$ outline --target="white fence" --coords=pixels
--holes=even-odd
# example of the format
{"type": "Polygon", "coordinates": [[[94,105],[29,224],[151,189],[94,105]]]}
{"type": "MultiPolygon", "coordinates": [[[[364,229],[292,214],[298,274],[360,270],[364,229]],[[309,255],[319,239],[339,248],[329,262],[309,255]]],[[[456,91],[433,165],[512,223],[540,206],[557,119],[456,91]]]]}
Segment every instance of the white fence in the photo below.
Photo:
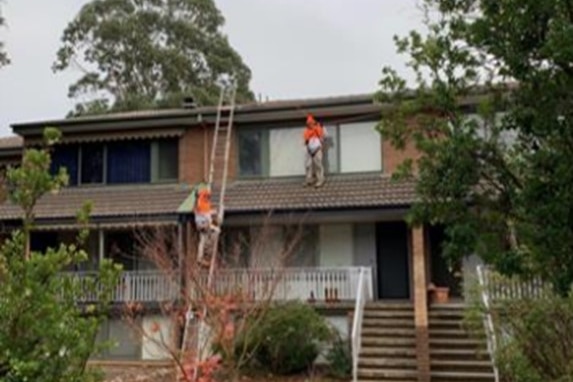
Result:
{"type": "Polygon", "coordinates": [[[478,266],[478,273],[481,274],[480,285],[489,298],[492,303],[503,301],[530,298],[541,298],[550,293],[550,286],[539,277],[528,278],[510,277],[503,276],[486,266],[478,266]]]}

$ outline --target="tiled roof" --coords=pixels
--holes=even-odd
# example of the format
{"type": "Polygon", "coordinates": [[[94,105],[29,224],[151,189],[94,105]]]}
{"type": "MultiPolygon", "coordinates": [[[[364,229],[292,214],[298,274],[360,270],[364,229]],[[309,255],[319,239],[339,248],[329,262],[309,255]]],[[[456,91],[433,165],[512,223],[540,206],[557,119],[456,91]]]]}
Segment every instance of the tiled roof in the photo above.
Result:
{"type": "MultiPolygon", "coordinates": [[[[58,194],[46,194],[38,203],[35,210],[36,219],[74,218],[79,210],[86,201],[91,201],[93,206],[91,217],[133,217],[163,214],[175,214],[178,207],[189,194],[189,188],[181,185],[131,185],[127,186],[71,187],[62,189],[58,194]]],[[[18,219],[21,215],[20,208],[6,201],[0,208],[0,219],[18,219]]]]}
{"type": "Polygon", "coordinates": [[[17,136],[11,136],[9,137],[1,137],[0,140],[0,149],[11,149],[18,148],[22,147],[23,143],[23,141],[21,137],[17,136]]]}
{"type": "Polygon", "coordinates": [[[303,187],[303,178],[280,179],[271,181],[267,180],[234,182],[227,189],[226,212],[241,212],[294,209],[292,210],[321,209],[353,208],[401,206],[412,204],[415,200],[414,181],[394,181],[387,176],[377,173],[371,174],[340,175],[328,176],[326,182],[321,188],[303,187]]]}
{"type": "MultiPolygon", "coordinates": [[[[303,178],[242,181],[233,182],[228,187],[226,197],[226,211],[230,213],[242,213],[277,210],[309,210],[355,208],[377,208],[409,205],[415,200],[414,183],[410,181],[393,181],[389,177],[378,174],[331,175],[322,188],[303,187],[303,178]]],[[[36,207],[35,214],[37,219],[75,218],[77,212],[86,201],[91,201],[93,205],[92,214],[93,218],[122,217],[136,220],[141,216],[176,214],[179,207],[190,194],[190,188],[182,185],[125,185],[127,186],[87,187],[72,187],[63,189],[57,194],[48,194],[41,199],[36,207]]],[[[21,216],[20,209],[7,202],[0,207],[0,220],[16,219],[21,216]]]]}

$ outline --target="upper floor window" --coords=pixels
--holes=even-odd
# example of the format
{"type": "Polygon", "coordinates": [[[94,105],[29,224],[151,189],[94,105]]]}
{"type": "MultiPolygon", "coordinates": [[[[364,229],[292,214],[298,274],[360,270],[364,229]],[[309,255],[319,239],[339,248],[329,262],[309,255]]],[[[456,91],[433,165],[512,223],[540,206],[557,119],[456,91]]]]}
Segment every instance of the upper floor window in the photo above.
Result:
{"type": "Polygon", "coordinates": [[[66,168],[70,178],[69,185],[86,184],[127,184],[172,181],[178,181],[178,141],[174,138],[154,141],[139,140],[104,143],[92,143],[76,145],[63,145],[57,146],[52,156],[52,163],[51,169],[54,174],[61,166],[66,168]]]}
{"type": "MultiPolygon", "coordinates": [[[[304,127],[292,127],[288,128],[252,129],[239,130],[238,135],[239,156],[238,161],[239,175],[244,177],[255,176],[269,176],[274,177],[303,175],[305,171],[305,149],[302,139],[304,127]]],[[[327,173],[344,173],[382,171],[381,135],[375,130],[376,122],[363,122],[350,124],[329,124],[325,125],[327,136],[324,146],[323,162],[327,173]]]]}

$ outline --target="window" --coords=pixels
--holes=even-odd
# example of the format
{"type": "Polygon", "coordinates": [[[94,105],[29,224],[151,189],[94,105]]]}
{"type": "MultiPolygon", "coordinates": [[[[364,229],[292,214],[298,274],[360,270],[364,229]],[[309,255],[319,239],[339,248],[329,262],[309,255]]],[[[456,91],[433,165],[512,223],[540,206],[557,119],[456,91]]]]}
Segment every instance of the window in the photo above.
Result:
{"type": "Polygon", "coordinates": [[[76,145],[59,145],[54,148],[52,155],[52,159],[51,166],[50,170],[53,175],[57,174],[61,168],[65,168],[69,176],[69,185],[77,185],[78,181],[78,157],[79,159],[78,146],[76,145]]]}
{"type": "Polygon", "coordinates": [[[359,172],[382,171],[381,137],[379,133],[375,128],[377,122],[361,122],[339,126],[340,132],[340,170],[344,173],[359,172]]]}
{"type": "Polygon", "coordinates": [[[326,173],[336,173],[340,171],[339,161],[340,157],[339,134],[339,126],[335,125],[325,126],[327,136],[323,148],[324,153],[323,158],[323,162],[324,168],[326,173]]]}
{"type": "Polygon", "coordinates": [[[141,358],[141,338],[129,324],[121,319],[112,319],[110,318],[102,323],[97,334],[96,343],[102,344],[100,343],[112,342],[118,346],[107,347],[105,352],[97,357],[101,358],[131,360],[141,358]]]}
{"type": "Polygon", "coordinates": [[[288,267],[312,267],[317,265],[317,261],[319,249],[319,233],[318,226],[314,225],[307,225],[303,226],[285,226],[283,232],[285,251],[292,247],[292,253],[286,253],[285,264],[288,267]]]}
{"type": "Polygon", "coordinates": [[[174,139],[175,140],[162,140],[153,143],[152,148],[152,181],[168,181],[177,180],[179,175],[178,160],[178,141],[174,139]]]}
{"type": "Polygon", "coordinates": [[[239,154],[239,175],[244,176],[261,176],[266,175],[267,171],[266,161],[268,160],[268,134],[263,130],[245,130],[239,132],[238,136],[239,154]]]}
{"type": "Polygon", "coordinates": [[[302,139],[304,128],[283,128],[271,129],[269,133],[270,151],[270,176],[284,176],[303,175],[305,172],[305,148],[302,139]]]}
{"type": "Polygon", "coordinates": [[[107,162],[108,166],[107,177],[107,183],[111,184],[130,183],[146,183],[150,181],[150,169],[151,165],[150,144],[148,141],[130,141],[128,142],[116,142],[107,145],[107,162]]]}
{"type": "Polygon", "coordinates": [[[159,141],[141,140],[114,142],[103,144],[94,144],[68,145],[57,146],[52,156],[51,173],[56,174],[62,166],[67,169],[70,180],[69,185],[88,184],[127,184],[172,181],[178,181],[179,167],[178,139],[164,139],[159,141]]]}
{"type": "Polygon", "coordinates": [[[104,182],[105,158],[105,147],[101,144],[86,144],[81,146],[81,184],[100,184],[104,182]]]}

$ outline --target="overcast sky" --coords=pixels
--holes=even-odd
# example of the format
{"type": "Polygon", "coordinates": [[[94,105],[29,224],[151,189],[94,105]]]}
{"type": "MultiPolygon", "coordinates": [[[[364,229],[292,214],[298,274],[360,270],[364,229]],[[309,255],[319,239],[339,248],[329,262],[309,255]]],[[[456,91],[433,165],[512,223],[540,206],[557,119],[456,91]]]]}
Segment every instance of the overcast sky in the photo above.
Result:
{"type": "MultiPolygon", "coordinates": [[[[215,0],[226,19],[225,30],[232,44],[253,72],[252,88],[256,93],[272,99],[319,97],[371,92],[375,90],[382,66],[389,65],[404,70],[404,58],[396,54],[392,39],[394,34],[403,35],[412,29],[421,27],[421,14],[416,5],[419,0],[215,0]]],[[[13,64],[0,70],[0,136],[10,135],[10,123],[64,117],[75,103],[67,98],[67,88],[80,73],[72,71],[54,74],[51,69],[63,29],[88,0],[0,0],[3,14],[7,20],[8,27],[0,30],[0,39],[6,43],[13,64]]]]}

